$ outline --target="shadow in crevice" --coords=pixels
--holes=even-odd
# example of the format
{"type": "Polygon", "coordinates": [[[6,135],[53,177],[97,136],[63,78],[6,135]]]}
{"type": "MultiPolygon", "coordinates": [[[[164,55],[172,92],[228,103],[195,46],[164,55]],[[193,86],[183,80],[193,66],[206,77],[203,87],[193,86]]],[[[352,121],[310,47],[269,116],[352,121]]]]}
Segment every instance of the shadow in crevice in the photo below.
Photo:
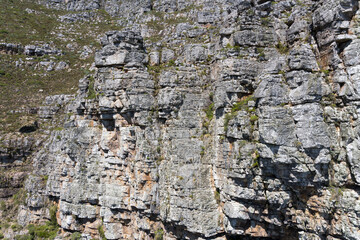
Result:
{"type": "Polygon", "coordinates": [[[32,124],[34,125],[29,125],[21,127],[19,130],[20,133],[28,133],[35,132],[39,127],[38,122],[36,121],[32,124]]]}
{"type": "Polygon", "coordinates": [[[115,120],[111,119],[103,119],[101,120],[101,124],[102,124],[104,128],[106,128],[107,131],[114,131],[115,127],[115,120]]]}

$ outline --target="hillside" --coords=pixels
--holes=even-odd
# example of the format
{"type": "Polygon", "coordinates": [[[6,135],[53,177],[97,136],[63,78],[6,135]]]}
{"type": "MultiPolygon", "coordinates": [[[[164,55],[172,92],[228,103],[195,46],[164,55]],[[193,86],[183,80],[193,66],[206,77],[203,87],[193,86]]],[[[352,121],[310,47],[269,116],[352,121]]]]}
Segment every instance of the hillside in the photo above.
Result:
{"type": "Polygon", "coordinates": [[[233,0],[202,0],[198,1],[166,0],[138,1],[96,0],[43,0],[35,2],[24,0],[0,0],[0,60],[1,112],[0,238],[15,239],[292,239],[360,239],[360,189],[359,85],[359,2],[354,0],[301,1],[233,0]]]}

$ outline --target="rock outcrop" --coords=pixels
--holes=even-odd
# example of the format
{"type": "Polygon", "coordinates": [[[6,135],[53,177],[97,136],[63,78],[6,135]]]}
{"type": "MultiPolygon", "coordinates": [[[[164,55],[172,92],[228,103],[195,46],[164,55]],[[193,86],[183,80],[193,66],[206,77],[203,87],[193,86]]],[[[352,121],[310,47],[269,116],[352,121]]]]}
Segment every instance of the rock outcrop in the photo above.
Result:
{"type": "Polygon", "coordinates": [[[42,118],[53,118],[52,109],[62,107],[65,114],[63,128],[53,131],[43,147],[33,155],[34,173],[28,177],[25,186],[28,196],[18,215],[19,224],[40,223],[50,216],[47,209],[49,201],[58,204],[57,221],[63,231],[58,235],[66,236],[66,232],[81,232],[84,239],[104,237],[110,239],[360,239],[360,181],[359,90],[359,2],[354,0],[306,1],[185,1],[55,1],[46,1],[54,7],[87,10],[104,8],[114,14],[122,14],[112,4],[123,6],[139,3],[130,20],[134,23],[142,19],[149,25],[133,24],[123,31],[111,31],[101,38],[102,48],[95,54],[95,72],[80,80],[78,95],[69,97],[61,96],[62,102],[52,108],[42,108],[42,118]],[[176,24],[172,27],[160,28],[148,14],[154,9],[165,15],[164,24],[176,24]],[[159,30],[160,41],[152,41],[152,28],[159,30]]]}

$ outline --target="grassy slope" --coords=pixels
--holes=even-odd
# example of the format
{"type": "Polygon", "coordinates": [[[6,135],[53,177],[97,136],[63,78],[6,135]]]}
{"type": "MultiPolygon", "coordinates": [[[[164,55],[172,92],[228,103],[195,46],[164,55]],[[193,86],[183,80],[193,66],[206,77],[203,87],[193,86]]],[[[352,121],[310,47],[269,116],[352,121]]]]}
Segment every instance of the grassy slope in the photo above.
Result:
{"type": "Polygon", "coordinates": [[[39,106],[45,97],[49,95],[60,94],[67,94],[76,92],[78,80],[87,72],[90,65],[93,60],[93,56],[85,60],[80,59],[80,52],[84,45],[92,46],[93,50],[100,47],[97,41],[98,36],[107,31],[120,28],[104,11],[100,10],[96,12],[96,18],[100,21],[96,21],[69,23],[63,23],[59,21],[59,16],[66,14],[67,11],[48,9],[29,0],[0,0],[0,42],[15,43],[23,45],[41,43],[48,43],[66,53],[62,56],[55,56],[35,57],[30,61],[35,62],[52,60],[57,62],[64,61],[69,64],[69,69],[62,71],[57,71],[47,72],[41,69],[35,69],[34,66],[28,66],[16,69],[15,62],[20,58],[25,61],[28,56],[22,55],[10,55],[0,54],[0,129],[6,132],[16,131],[21,126],[28,123],[33,120],[34,116],[28,116],[24,113],[12,113],[13,110],[18,111],[19,109],[39,106]],[[75,50],[70,50],[65,47],[69,43],[75,46],[75,50]],[[26,10],[31,8],[32,12],[26,10]]]}

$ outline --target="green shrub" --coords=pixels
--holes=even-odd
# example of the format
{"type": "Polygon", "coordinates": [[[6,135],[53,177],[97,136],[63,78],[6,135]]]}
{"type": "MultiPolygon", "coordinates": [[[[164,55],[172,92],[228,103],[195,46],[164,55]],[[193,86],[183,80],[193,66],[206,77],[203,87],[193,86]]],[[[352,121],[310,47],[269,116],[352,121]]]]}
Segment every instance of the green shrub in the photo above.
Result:
{"type": "Polygon", "coordinates": [[[214,93],[212,92],[210,92],[209,97],[210,101],[214,101],[214,93]]]}
{"type": "Polygon", "coordinates": [[[56,215],[57,211],[57,207],[58,206],[55,205],[51,206],[49,210],[50,218],[50,222],[53,226],[57,226],[57,219],[56,215]]]}
{"type": "Polygon", "coordinates": [[[155,237],[154,240],[163,240],[163,235],[164,233],[163,229],[157,229],[155,233],[155,237]]]}
{"type": "Polygon", "coordinates": [[[29,231],[28,236],[29,234],[32,238],[30,239],[53,239],[56,237],[58,229],[58,225],[54,225],[50,222],[48,222],[44,225],[34,225],[32,224],[28,225],[28,229],[29,231]]]}
{"type": "Polygon", "coordinates": [[[254,99],[253,98],[250,94],[250,96],[243,97],[241,100],[234,104],[231,110],[232,113],[242,110],[248,111],[249,110],[248,106],[248,102],[254,99]]]}
{"type": "Polygon", "coordinates": [[[160,163],[165,159],[164,156],[159,156],[156,161],[156,164],[158,165],[162,164],[160,163]]]}
{"type": "Polygon", "coordinates": [[[327,69],[325,70],[321,70],[322,74],[323,73],[327,76],[328,76],[330,72],[331,71],[327,69]]]}
{"type": "Polygon", "coordinates": [[[258,160],[255,160],[252,165],[252,168],[256,168],[259,167],[259,163],[258,160]]]}
{"type": "Polygon", "coordinates": [[[205,110],[206,116],[210,122],[213,118],[214,114],[214,103],[211,103],[205,110]]]}
{"type": "Polygon", "coordinates": [[[6,202],[2,200],[0,203],[0,209],[1,211],[5,211],[7,209],[6,202]]]}
{"type": "Polygon", "coordinates": [[[214,196],[217,203],[218,204],[220,204],[220,194],[218,190],[215,190],[214,192],[214,196]]]}
{"type": "Polygon", "coordinates": [[[294,143],[294,144],[297,148],[301,148],[302,147],[302,143],[298,140],[297,139],[294,143]]]}
{"type": "Polygon", "coordinates": [[[255,168],[259,167],[259,161],[260,155],[258,151],[259,150],[255,150],[252,155],[253,160],[253,164],[252,164],[251,168],[255,168]]]}
{"type": "Polygon", "coordinates": [[[81,238],[81,233],[79,232],[74,232],[73,234],[72,232],[71,239],[72,240],[80,240],[81,238]]]}
{"type": "Polygon", "coordinates": [[[279,53],[283,54],[287,54],[289,51],[288,47],[287,46],[283,44],[279,41],[277,45],[276,46],[277,49],[279,53]]]}
{"type": "MultiPolygon", "coordinates": [[[[55,238],[57,234],[58,228],[56,217],[57,207],[58,206],[54,205],[49,209],[50,213],[50,221],[47,222],[43,225],[35,225],[31,224],[27,226],[28,231],[28,235],[20,235],[16,237],[16,240],[24,240],[45,239],[53,239],[55,238]]],[[[14,228],[13,225],[12,228],[14,228]]]]}
{"type": "Polygon", "coordinates": [[[103,227],[103,225],[99,225],[101,226],[98,226],[98,229],[99,235],[102,240],[106,240],[105,233],[103,227]]]}
{"type": "Polygon", "coordinates": [[[228,125],[230,120],[236,117],[238,111],[243,110],[248,112],[252,112],[251,111],[248,106],[248,102],[251,100],[253,100],[253,96],[251,95],[243,97],[240,101],[239,101],[235,103],[231,109],[231,113],[229,113],[225,115],[224,124],[224,131],[227,132],[228,130],[228,125]]]}
{"type": "Polygon", "coordinates": [[[205,147],[203,146],[201,146],[201,150],[200,155],[203,156],[205,155],[205,147]]]}
{"type": "Polygon", "coordinates": [[[16,232],[22,229],[21,225],[17,224],[13,224],[12,226],[11,224],[11,229],[15,232],[16,232]]]}
{"type": "Polygon", "coordinates": [[[259,118],[257,115],[251,115],[250,119],[251,123],[252,123],[256,122],[259,118]]]}
{"type": "Polygon", "coordinates": [[[28,234],[26,235],[19,235],[15,236],[15,239],[18,240],[34,240],[33,236],[32,236],[28,234]]]}
{"type": "Polygon", "coordinates": [[[225,115],[224,124],[224,131],[226,132],[228,131],[228,127],[229,121],[235,117],[236,116],[236,112],[232,113],[229,113],[225,115]]]}
{"type": "Polygon", "coordinates": [[[6,222],[1,225],[1,229],[8,229],[10,226],[11,225],[7,222],[6,222]]]}
{"type": "Polygon", "coordinates": [[[48,175],[43,175],[42,177],[45,182],[47,182],[48,178],[48,175]]]}
{"type": "Polygon", "coordinates": [[[169,67],[174,66],[176,66],[175,60],[170,60],[167,64],[169,67]]]}
{"type": "Polygon", "coordinates": [[[93,77],[91,76],[90,75],[90,80],[88,88],[88,97],[87,95],[86,99],[95,99],[96,97],[96,93],[94,87],[95,81],[93,77]]]}
{"type": "Polygon", "coordinates": [[[281,71],[277,72],[285,77],[285,73],[286,75],[285,71],[281,70],[279,70],[281,71]]]}
{"type": "Polygon", "coordinates": [[[262,25],[265,26],[269,25],[271,21],[269,18],[270,17],[262,17],[260,20],[262,25]]]}
{"type": "Polygon", "coordinates": [[[158,21],[154,20],[150,20],[152,21],[147,22],[147,26],[152,29],[157,30],[155,31],[160,31],[164,29],[164,24],[162,24],[158,21]]]}
{"type": "Polygon", "coordinates": [[[21,204],[24,205],[27,197],[27,193],[25,189],[21,189],[15,194],[14,194],[12,198],[14,202],[14,205],[17,206],[21,204]]]}

